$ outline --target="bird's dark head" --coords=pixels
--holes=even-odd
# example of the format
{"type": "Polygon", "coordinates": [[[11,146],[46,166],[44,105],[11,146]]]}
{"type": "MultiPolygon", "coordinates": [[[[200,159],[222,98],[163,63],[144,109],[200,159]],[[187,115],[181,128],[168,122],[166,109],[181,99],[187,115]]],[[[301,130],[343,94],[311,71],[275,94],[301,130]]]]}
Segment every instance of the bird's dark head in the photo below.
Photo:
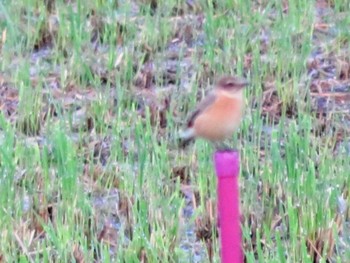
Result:
{"type": "Polygon", "coordinates": [[[246,79],[234,76],[226,76],[222,77],[217,81],[216,86],[218,89],[223,90],[229,92],[234,92],[238,91],[242,89],[250,83],[246,80],[246,79]]]}

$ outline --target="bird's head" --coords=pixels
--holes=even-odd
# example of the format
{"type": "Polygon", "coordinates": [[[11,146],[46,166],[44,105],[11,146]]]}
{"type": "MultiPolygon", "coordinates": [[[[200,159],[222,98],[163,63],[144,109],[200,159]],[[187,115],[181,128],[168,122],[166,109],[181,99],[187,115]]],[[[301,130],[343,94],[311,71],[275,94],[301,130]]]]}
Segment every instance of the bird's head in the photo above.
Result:
{"type": "Polygon", "coordinates": [[[226,93],[233,94],[242,93],[242,89],[250,83],[246,80],[246,79],[234,76],[224,76],[219,79],[216,84],[216,88],[221,91],[223,91],[226,93]]]}

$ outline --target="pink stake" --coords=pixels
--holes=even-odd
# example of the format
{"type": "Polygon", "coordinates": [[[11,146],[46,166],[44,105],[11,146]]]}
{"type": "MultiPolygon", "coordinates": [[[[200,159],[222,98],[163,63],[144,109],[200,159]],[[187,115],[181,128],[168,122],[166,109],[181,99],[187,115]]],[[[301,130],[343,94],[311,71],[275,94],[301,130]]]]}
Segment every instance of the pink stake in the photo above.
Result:
{"type": "Polygon", "coordinates": [[[218,181],[217,185],[218,199],[218,208],[220,229],[221,249],[221,263],[239,263],[243,262],[243,255],[241,243],[240,215],[239,206],[240,202],[239,195],[239,186],[238,182],[240,165],[239,164],[239,153],[236,151],[218,151],[214,154],[215,168],[218,181]]]}

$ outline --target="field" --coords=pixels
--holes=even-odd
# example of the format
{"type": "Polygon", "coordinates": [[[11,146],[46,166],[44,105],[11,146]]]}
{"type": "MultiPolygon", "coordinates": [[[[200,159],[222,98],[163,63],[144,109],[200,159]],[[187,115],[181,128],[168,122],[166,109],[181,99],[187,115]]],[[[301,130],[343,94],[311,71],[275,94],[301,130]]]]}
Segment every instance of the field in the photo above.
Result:
{"type": "Polygon", "coordinates": [[[246,111],[240,129],[232,138],[232,146],[239,149],[241,158],[240,181],[242,224],[246,262],[350,262],[350,30],[350,3],[346,0],[225,0],[221,1],[189,0],[85,0],[5,0],[0,2],[0,262],[220,262],[216,207],[216,184],[212,156],[214,147],[201,139],[183,151],[177,147],[178,131],[183,127],[188,113],[212,86],[213,81],[221,75],[237,75],[246,77],[252,84],[246,88],[246,111]]]}

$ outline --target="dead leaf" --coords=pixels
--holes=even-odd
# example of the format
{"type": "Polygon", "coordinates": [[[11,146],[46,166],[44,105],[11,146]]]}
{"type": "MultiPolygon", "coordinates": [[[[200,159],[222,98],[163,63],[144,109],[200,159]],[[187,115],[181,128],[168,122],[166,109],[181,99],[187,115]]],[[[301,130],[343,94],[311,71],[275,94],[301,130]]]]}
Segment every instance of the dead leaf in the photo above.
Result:
{"type": "Polygon", "coordinates": [[[250,52],[248,55],[247,53],[244,57],[244,59],[243,66],[245,70],[250,70],[252,65],[252,55],[250,52]]]}
{"type": "MultiPolygon", "coordinates": [[[[241,219],[241,223],[244,224],[249,227],[250,231],[250,238],[253,248],[254,251],[257,244],[256,243],[257,232],[258,226],[258,219],[256,214],[252,212],[246,216],[242,216],[241,219]]],[[[242,245],[246,248],[247,248],[251,245],[246,243],[245,243],[242,245]]]]}
{"type": "Polygon", "coordinates": [[[107,220],[104,225],[102,230],[101,231],[98,236],[98,241],[111,247],[117,247],[118,239],[118,232],[115,226],[111,222],[107,220]]]}
{"type": "Polygon", "coordinates": [[[76,263],[83,263],[85,262],[84,258],[84,254],[79,245],[78,244],[74,244],[73,247],[73,256],[75,260],[76,263]]]}
{"type": "Polygon", "coordinates": [[[180,183],[183,184],[188,185],[190,182],[189,171],[189,167],[187,166],[176,166],[172,168],[172,178],[175,180],[177,180],[178,177],[180,179],[180,183]]]}
{"type": "Polygon", "coordinates": [[[115,62],[114,67],[116,68],[120,65],[123,60],[124,54],[122,51],[118,56],[115,62]]]}
{"type": "Polygon", "coordinates": [[[312,236],[307,239],[307,245],[310,255],[314,258],[314,262],[319,262],[320,258],[321,259],[325,249],[327,248],[327,258],[330,260],[334,254],[336,238],[334,236],[335,233],[338,234],[341,232],[342,226],[342,219],[341,215],[337,214],[330,227],[325,229],[318,229],[312,236]]]}
{"type": "Polygon", "coordinates": [[[348,59],[341,59],[337,58],[335,64],[336,62],[336,75],[338,79],[343,80],[347,80],[349,79],[350,71],[350,64],[348,59]]]}
{"type": "Polygon", "coordinates": [[[139,74],[137,74],[135,79],[134,82],[135,86],[139,88],[140,89],[147,89],[147,90],[152,88],[154,84],[154,77],[153,62],[149,61],[143,65],[143,66],[139,74]]]}
{"type": "Polygon", "coordinates": [[[4,45],[6,41],[7,37],[7,29],[6,28],[2,31],[1,40],[1,44],[0,48],[2,48],[4,45]]]}
{"type": "Polygon", "coordinates": [[[275,214],[275,215],[271,222],[271,229],[275,230],[275,228],[279,226],[282,223],[283,217],[278,214],[275,214]]]}
{"type": "Polygon", "coordinates": [[[133,229],[133,222],[132,209],[134,202],[133,198],[128,196],[126,193],[120,192],[118,207],[117,211],[117,215],[125,222],[125,226],[126,234],[131,237],[133,229]]]}
{"type": "Polygon", "coordinates": [[[92,150],[93,154],[94,159],[99,162],[103,165],[106,165],[111,154],[111,148],[110,150],[111,144],[111,138],[109,137],[105,137],[103,138],[97,139],[88,144],[88,149],[92,150]]]}
{"type": "Polygon", "coordinates": [[[74,132],[85,131],[91,131],[94,127],[94,120],[89,112],[89,105],[86,105],[73,112],[72,117],[72,129],[74,132]]]}
{"type": "Polygon", "coordinates": [[[146,263],[148,262],[146,250],[145,249],[141,249],[139,256],[140,263],[146,263]]]}
{"type": "Polygon", "coordinates": [[[54,216],[53,205],[48,203],[45,193],[43,180],[42,177],[42,172],[40,168],[39,167],[36,171],[37,191],[37,195],[36,202],[34,202],[34,208],[35,214],[33,214],[32,223],[31,227],[35,230],[35,234],[37,237],[41,237],[45,236],[45,228],[44,226],[51,222],[53,223],[54,219],[54,216]]]}
{"type": "Polygon", "coordinates": [[[329,24],[323,23],[315,23],[314,25],[314,29],[319,31],[322,32],[327,32],[329,28],[329,24]]]}
{"type": "Polygon", "coordinates": [[[214,226],[216,226],[216,220],[217,216],[216,207],[214,201],[210,199],[206,201],[206,210],[201,217],[197,217],[195,220],[195,225],[196,229],[195,229],[197,240],[202,240],[206,243],[207,251],[210,262],[212,262],[213,258],[213,244],[212,246],[213,240],[212,241],[213,235],[218,236],[218,232],[214,226]]]}

